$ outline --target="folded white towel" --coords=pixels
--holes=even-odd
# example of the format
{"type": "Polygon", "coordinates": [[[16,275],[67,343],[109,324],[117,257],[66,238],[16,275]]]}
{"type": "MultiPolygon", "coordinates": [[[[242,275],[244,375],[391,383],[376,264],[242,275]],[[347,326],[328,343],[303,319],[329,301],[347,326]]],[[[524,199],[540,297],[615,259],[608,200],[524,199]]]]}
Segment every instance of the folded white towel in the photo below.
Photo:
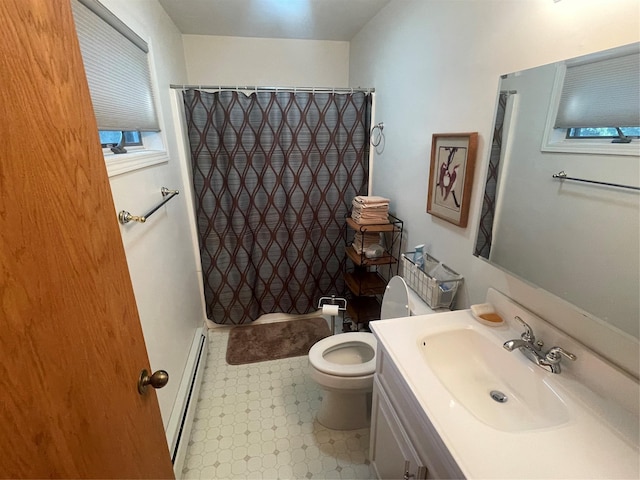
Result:
{"type": "Polygon", "coordinates": [[[384,197],[378,196],[355,196],[354,201],[366,208],[369,206],[389,205],[390,201],[389,199],[384,197]]]}
{"type": "Polygon", "coordinates": [[[385,224],[389,223],[388,217],[389,209],[389,199],[378,196],[356,196],[352,202],[352,209],[351,216],[354,221],[359,224],[366,225],[385,224]]]}
{"type": "Polygon", "coordinates": [[[352,215],[353,221],[357,223],[362,223],[366,221],[369,221],[377,223],[389,223],[389,217],[386,215],[352,215]]]}
{"type": "Polygon", "coordinates": [[[353,218],[354,222],[360,225],[379,225],[386,224],[390,223],[387,216],[384,218],[353,218]]]}
{"type": "Polygon", "coordinates": [[[378,233],[370,233],[366,232],[361,234],[359,233],[356,234],[352,245],[354,249],[358,253],[363,253],[369,246],[380,243],[380,238],[378,233]]]}
{"type": "Polygon", "coordinates": [[[388,209],[384,209],[374,210],[368,209],[370,210],[366,210],[352,209],[352,216],[367,217],[386,217],[388,213],[388,209]]]}
{"type": "Polygon", "coordinates": [[[386,221],[389,211],[388,205],[370,206],[365,207],[361,205],[354,201],[352,207],[352,216],[354,219],[361,218],[380,218],[386,221]]]}
{"type": "Polygon", "coordinates": [[[372,206],[374,205],[365,206],[358,204],[354,202],[352,205],[352,211],[356,211],[364,214],[367,213],[374,213],[381,212],[385,213],[389,211],[389,205],[378,205],[372,206]]]}

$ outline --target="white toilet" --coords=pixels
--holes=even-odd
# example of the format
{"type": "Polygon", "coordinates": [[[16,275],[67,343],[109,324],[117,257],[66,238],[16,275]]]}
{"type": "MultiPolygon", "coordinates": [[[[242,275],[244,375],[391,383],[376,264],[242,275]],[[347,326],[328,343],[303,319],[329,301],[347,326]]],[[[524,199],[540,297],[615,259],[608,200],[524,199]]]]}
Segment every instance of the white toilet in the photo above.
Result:
{"type": "MultiPolygon", "coordinates": [[[[309,351],[309,360],[311,368],[311,378],[323,388],[322,402],[317,417],[318,422],[328,428],[336,430],[351,430],[368,427],[370,418],[371,398],[376,361],[377,342],[373,334],[362,332],[350,332],[330,336],[314,344],[309,351]]],[[[391,279],[386,288],[381,308],[381,319],[388,319],[436,313],[409,288],[402,277],[396,276],[391,279]]]]}

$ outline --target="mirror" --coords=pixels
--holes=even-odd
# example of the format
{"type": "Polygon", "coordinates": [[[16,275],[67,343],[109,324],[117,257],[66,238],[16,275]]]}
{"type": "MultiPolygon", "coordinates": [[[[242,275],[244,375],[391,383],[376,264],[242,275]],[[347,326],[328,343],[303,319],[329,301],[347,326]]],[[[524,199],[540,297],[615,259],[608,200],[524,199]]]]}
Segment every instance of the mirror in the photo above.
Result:
{"type": "Polygon", "coordinates": [[[553,127],[567,67],[623,55],[637,55],[639,46],[635,45],[531,69],[502,76],[494,131],[501,132],[501,141],[494,141],[491,147],[484,202],[476,243],[475,255],[486,259],[492,264],[567,301],[626,334],[638,338],[640,327],[640,192],[629,189],[555,178],[554,174],[564,171],[571,177],[634,186],[640,186],[640,139],[634,138],[630,144],[612,144],[610,140],[565,140],[566,132],[553,127]]]}

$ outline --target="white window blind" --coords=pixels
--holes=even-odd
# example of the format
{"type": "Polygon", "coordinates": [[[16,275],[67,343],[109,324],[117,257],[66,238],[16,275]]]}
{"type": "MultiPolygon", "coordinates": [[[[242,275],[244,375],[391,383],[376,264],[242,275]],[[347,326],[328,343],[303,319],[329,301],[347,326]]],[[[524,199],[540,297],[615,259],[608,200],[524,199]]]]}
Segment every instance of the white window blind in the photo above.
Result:
{"type": "Polygon", "coordinates": [[[160,131],[156,115],[147,56],[148,50],[147,44],[127,26],[96,0],[72,0],[72,7],[86,74],[99,130],[123,130],[160,131]]]}
{"type": "Polygon", "coordinates": [[[640,126],[640,54],[635,53],[584,64],[568,66],[566,73],[557,116],[554,128],[609,127],[640,126]]]}

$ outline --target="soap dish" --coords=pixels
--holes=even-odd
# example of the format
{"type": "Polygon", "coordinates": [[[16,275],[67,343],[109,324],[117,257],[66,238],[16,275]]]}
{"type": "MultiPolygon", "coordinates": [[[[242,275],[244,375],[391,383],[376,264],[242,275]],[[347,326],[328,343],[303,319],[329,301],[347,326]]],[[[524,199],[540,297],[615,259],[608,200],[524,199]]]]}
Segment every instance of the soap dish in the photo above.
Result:
{"type": "Polygon", "coordinates": [[[471,305],[470,308],[475,319],[479,322],[489,326],[497,326],[501,325],[505,322],[500,315],[496,312],[494,306],[490,303],[486,303],[482,304],[471,305]]]}

